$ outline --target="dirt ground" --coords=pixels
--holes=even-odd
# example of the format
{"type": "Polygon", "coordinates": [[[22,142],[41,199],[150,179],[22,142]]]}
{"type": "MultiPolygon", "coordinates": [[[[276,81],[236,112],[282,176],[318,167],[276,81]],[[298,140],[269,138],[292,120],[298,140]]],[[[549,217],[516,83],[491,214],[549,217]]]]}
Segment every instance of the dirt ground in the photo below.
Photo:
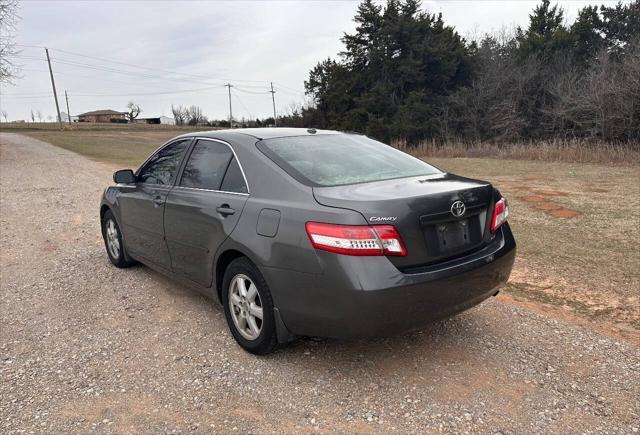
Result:
{"type": "MultiPolygon", "coordinates": [[[[422,433],[426,432],[489,433],[633,433],[640,430],[640,353],[637,341],[619,331],[602,329],[586,315],[584,323],[565,316],[550,301],[519,297],[516,292],[547,291],[518,286],[562,283],[553,297],[571,300],[570,285],[603,285],[583,294],[613,293],[623,312],[632,303],[637,279],[623,255],[600,256],[588,248],[572,252],[579,243],[570,238],[582,227],[592,229],[590,214],[606,215],[601,232],[611,237],[601,242],[603,249],[625,241],[619,227],[623,212],[583,205],[580,199],[588,189],[609,189],[601,195],[613,193],[622,176],[591,185],[564,183],[558,174],[567,169],[550,167],[541,174],[547,179],[518,180],[517,166],[491,176],[513,200],[513,223],[526,264],[518,260],[512,296],[495,298],[454,318],[401,337],[351,342],[306,338],[263,359],[239,350],[229,333],[219,306],[142,266],[122,271],[111,266],[103,249],[97,216],[99,197],[114,168],[22,135],[1,133],[0,140],[0,430],[4,433],[89,433],[283,432],[288,433],[422,433]],[[545,238],[565,237],[566,232],[573,247],[545,246],[545,238]],[[615,284],[605,286],[609,273],[624,273],[615,284]],[[543,237],[542,226],[551,220],[555,229],[543,237]],[[575,216],[549,214],[564,209],[578,212],[575,216]],[[552,189],[568,195],[550,195],[552,189]]],[[[629,326],[634,312],[628,310],[614,321],[629,326]]],[[[475,163],[478,174],[490,170],[475,163]]],[[[637,191],[626,200],[638,202],[637,191]]],[[[637,229],[625,233],[637,239],[637,229]]]]}

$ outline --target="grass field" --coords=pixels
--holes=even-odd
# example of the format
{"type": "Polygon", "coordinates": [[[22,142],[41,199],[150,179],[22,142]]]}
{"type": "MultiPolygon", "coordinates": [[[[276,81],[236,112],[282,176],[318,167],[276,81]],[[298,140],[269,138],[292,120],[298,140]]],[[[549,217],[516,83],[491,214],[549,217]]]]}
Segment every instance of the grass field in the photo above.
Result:
{"type": "Polygon", "coordinates": [[[163,143],[172,138],[181,134],[197,130],[182,128],[170,128],[166,127],[161,129],[132,129],[128,130],[119,128],[103,130],[93,129],[67,131],[36,129],[32,130],[16,131],[34,138],[42,140],[100,161],[106,161],[128,167],[134,168],[144,161],[146,157],[163,143]]]}
{"type": "Polygon", "coordinates": [[[412,154],[427,155],[434,157],[474,157],[559,162],[613,164],[627,166],[640,164],[640,143],[611,144],[594,142],[582,139],[557,139],[529,143],[523,142],[517,143],[455,142],[450,142],[445,145],[428,142],[423,142],[411,148],[401,141],[397,141],[394,145],[399,148],[412,154]]]}
{"type": "MultiPolygon", "coordinates": [[[[563,313],[606,324],[636,336],[640,331],[640,250],[637,245],[640,235],[640,166],[636,164],[612,165],[483,158],[460,158],[426,157],[428,161],[447,171],[491,181],[510,201],[510,221],[518,242],[518,257],[512,278],[505,291],[514,299],[545,306],[563,313]]],[[[118,129],[88,129],[68,131],[30,130],[20,132],[82,154],[93,159],[114,163],[123,167],[135,167],[163,142],[189,130],[176,128],[150,129],[118,129]]]]}
{"type": "Polygon", "coordinates": [[[201,130],[211,130],[211,127],[200,127],[151,124],[90,123],[71,123],[73,124],[63,123],[61,127],[58,123],[46,122],[39,123],[37,122],[10,122],[6,123],[0,123],[0,130],[10,132],[39,131],[77,131],[81,132],[86,131],[111,131],[115,130],[124,131],[147,131],[170,130],[190,131],[201,130]]]}

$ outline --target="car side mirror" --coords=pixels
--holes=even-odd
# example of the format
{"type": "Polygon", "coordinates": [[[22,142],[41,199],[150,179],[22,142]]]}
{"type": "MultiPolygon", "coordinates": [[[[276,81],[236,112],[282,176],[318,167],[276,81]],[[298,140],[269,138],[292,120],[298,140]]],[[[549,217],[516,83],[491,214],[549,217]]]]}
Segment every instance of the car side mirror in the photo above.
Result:
{"type": "Polygon", "coordinates": [[[113,181],[117,184],[130,184],[136,182],[136,178],[133,171],[130,169],[117,170],[119,171],[114,172],[113,177],[113,181]]]}

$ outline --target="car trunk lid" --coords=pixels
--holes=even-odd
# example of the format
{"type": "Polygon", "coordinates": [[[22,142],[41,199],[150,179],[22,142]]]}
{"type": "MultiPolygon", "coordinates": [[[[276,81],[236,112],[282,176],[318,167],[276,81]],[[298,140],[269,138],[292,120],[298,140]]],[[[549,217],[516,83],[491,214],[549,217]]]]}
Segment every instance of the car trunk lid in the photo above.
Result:
{"type": "Polygon", "coordinates": [[[389,257],[399,269],[431,264],[451,259],[481,248],[490,238],[489,230],[490,220],[488,213],[493,204],[493,188],[489,183],[457,176],[452,174],[444,173],[427,176],[413,177],[329,187],[313,187],[316,202],[326,206],[351,209],[362,214],[370,224],[389,224],[394,226],[402,238],[407,249],[407,257],[389,257]],[[462,202],[465,211],[459,216],[455,216],[452,207],[456,202],[456,209],[460,210],[458,201],[462,202]]]}

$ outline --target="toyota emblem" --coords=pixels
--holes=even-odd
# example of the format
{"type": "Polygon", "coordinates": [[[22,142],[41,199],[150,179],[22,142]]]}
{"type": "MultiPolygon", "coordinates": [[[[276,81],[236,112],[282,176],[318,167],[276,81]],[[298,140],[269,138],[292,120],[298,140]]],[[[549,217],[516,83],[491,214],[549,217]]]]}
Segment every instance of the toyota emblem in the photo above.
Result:
{"type": "Polygon", "coordinates": [[[451,212],[454,217],[461,217],[465,214],[466,208],[465,204],[462,201],[458,200],[453,203],[451,207],[451,212]]]}

